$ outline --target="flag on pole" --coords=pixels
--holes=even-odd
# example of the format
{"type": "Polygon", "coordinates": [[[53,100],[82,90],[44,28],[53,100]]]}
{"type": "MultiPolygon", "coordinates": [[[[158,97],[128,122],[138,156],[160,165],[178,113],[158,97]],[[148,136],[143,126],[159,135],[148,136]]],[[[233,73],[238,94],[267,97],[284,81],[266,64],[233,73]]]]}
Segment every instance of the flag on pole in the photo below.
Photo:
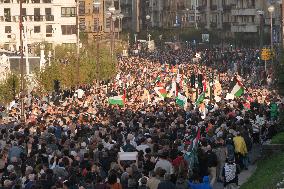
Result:
{"type": "Polygon", "coordinates": [[[187,97],[182,95],[183,94],[178,93],[178,96],[176,98],[176,102],[180,107],[184,107],[186,105],[187,101],[187,97]]]}
{"type": "Polygon", "coordinates": [[[196,136],[192,142],[192,150],[196,149],[198,145],[198,143],[201,137],[200,130],[200,128],[198,128],[197,135],[196,136]]]}
{"type": "Polygon", "coordinates": [[[157,93],[159,97],[163,99],[167,96],[167,92],[165,88],[161,87],[155,87],[154,89],[156,93],[157,93]]]}
{"type": "Polygon", "coordinates": [[[238,81],[233,88],[231,92],[231,94],[232,94],[237,97],[239,97],[243,95],[244,93],[244,87],[241,85],[240,84],[238,81]]]}
{"type": "Polygon", "coordinates": [[[125,93],[124,95],[120,95],[112,97],[109,97],[108,100],[109,104],[113,105],[117,105],[124,106],[125,102],[125,93]]]}
{"type": "Polygon", "coordinates": [[[205,98],[205,92],[202,92],[199,96],[195,103],[196,106],[198,106],[202,103],[205,98]]]}

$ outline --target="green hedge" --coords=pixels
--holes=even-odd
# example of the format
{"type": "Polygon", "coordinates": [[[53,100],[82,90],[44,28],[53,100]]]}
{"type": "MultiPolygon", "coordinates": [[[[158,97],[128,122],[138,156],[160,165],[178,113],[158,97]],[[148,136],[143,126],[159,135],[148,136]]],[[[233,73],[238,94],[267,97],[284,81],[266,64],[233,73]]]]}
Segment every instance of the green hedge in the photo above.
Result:
{"type": "Polygon", "coordinates": [[[274,144],[284,144],[284,132],[281,132],[279,133],[272,138],[271,143],[274,144]]]}
{"type": "Polygon", "coordinates": [[[281,154],[276,154],[258,162],[257,164],[257,168],[256,170],[246,183],[243,184],[240,189],[272,189],[276,188],[276,183],[280,181],[284,178],[284,176],[282,173],[284,170],[284,153],[279,153],[281,154]]]}

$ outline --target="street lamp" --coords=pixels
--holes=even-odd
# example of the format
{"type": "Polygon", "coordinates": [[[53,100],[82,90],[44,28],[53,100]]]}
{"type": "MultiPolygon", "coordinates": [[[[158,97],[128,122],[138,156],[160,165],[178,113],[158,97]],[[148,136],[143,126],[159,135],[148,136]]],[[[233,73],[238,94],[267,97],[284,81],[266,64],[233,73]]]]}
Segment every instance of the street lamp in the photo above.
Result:
{"type": "Polygon", "coordinates": [[[45,51],[45,46],[42,42],[39,46],[40,48],[40,69],[44,69],[45,67],[45,54],[44,49],[45,51]]]}
{"type": "Polygon", "coordinates": [[[146,20],[147,24],[146,22],[147,32],[147,36],[148,34],[149,24],[151,17],[150,15],[146,15],[146,20]]]}
{"type": "Polygon", "coordinates": [[[273,21],[272,23],[273,19],[272,15],[275,10],[275,7],[272,5],[271,4],[268,8],[268,12],[270,13],[270,33],[271,37],[270,35],[271,39],[271,51],[273,48],[273,21]]]}
{"type": "Polygon", "coordinates": [[[186,20],[185,26],[188,27],[189,23],[189,10],[190,9],[186,8],[186,17],[185,22],[186,20]]]}
{"type": "Polygon", "coordinates": [[[122,20],[124,17],[124,15],[122,14],[118,14],[117,17],[119,21],[118,35],[118,41],[120,38],[119,33],[120,35],[120,28],[122,31],[122,20]]]}
{"type": "MultiPolygon", "coordinates": [[[[95,41],[96,39],[96,75],[97,79],[96,77],[97,81],[96,84],[98,88],[99,83],[98,80],[98,74],[99,68],[98,70],[99,64],[99,36],[98,38],[99,32],[99,15],[97,15],[97,20],[95,21],[97,21],[96,25],[97,23],[97,27],[96,29],[97,35],[95,41]]],[[[93,3],[93,6],[95,10],[99,10],[101,3],[100,4],[99,0],[95,0],[93,3]]],[[[98,12],[100,11],[96,12],[96,13],[100,13],[98,12]]]]}
{"type": "Polygon", "coordinates": [[[264,14],[264,11],[260,10],[258,10],[257,13],[260,17],[259,33],[260,39],[260,49],[262,49],[263,45],[263,30],[264,16],[263,18],[264,14]]]}
{"type": "Polygon", "coordinates": [[[20,12],[19,26],[20,34],[20,63],[21,81],[21,90],[20,94],[21,106],[21,118],[20,118],[22,123],[26,122],[25,121],[25,114],[24,99],[24,95],[25,86],[24,79],[24,65],[23,59],[24,61],[23,46],[23,12],[23,0],[20,0],[19,4],[20,12]]]}
{"type": "Polygon", "coordinates": [[[114,22],[116,21],[117,15],[115,15],[115,12],[116,10],[112,2],[112,5],[109,7],[107,12],[106,13],[106,18],[109,19],[110,19],[110,25],[111,41],[111,45],[110,52],[111,50],[111,55],[113,58],[114,50],[114,31],[115,33],[114,22]]]}

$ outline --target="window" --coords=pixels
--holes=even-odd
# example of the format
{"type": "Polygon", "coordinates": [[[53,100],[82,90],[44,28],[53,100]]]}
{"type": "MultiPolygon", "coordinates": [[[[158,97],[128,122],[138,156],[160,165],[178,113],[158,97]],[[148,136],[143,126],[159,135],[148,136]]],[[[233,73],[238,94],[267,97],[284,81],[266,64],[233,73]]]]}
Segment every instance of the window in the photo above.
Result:
{"type": "Polygon", "coordinates": [[[79,14],[80,16],[85,15],[85,2],[83,1],[79,1],[79,14]]]}
{"type": "Polygon", "coordinates": [[[34,8],[34,21],[41,21],[40,10],[40,8],[34,8]]]}
{"type": "Polygon", "coordinates": [[[7,22],[11,22],[11,12],[10,8],[4,8],[4,14],[6,23],[7,22]]]}
{"type": "Polygon", "coordinates": [[[22,12],[23,16],[26,16],[26,8],[22,8],[22,12]]]}
{"type": "Polygon", "coordinates": [[[62,7],[61,10],[61,16],[64,17],[75,17],[76,15],[76,8],[74,7],[62,7]]]}
{"type": "Polygon", "coordinates": [[[80,18],[79,23],[80,30],[83,31],[86,29],[85,20],[85,18],[80,18]]]}
{"type": "Polygon", "coordinates": [[[11,33],[11,26],[5,26],[5,33],[11,33]]]}
{"type": "Polygon", "coordinates": [[[51,3],[51,0],[43,0],[43,3],[51,3]]]}
{"type": "Polygon", "coordinates": [[[51,8],[45,8],[45,15],[51,15],[51,8]]]}
{"type": "Polygon", "coordinates": [[[62,31],[62,35],[69,35],[76,34],[76,25],[62,25],[61,28],[62,31]]]}
{"type": "Polygon", "coordinates": [[[32,3],[40,3],[40,0],[32,0],[32,3]]]}
{"type": "Polygon", "coordinates": [[[94,18],[94,32],[99,32],[99,18],[94,18]]]}
{"type": "Polygon", "coordinates": [[[119,10],[120,9],[119,5],[119,1],[114,1],[114,6],[116,10],[119,10]]]}
{"type": "Polygon", "coordinates": [[[100,8],[98,7],[93,7],[93,13],[95,14],[99,14],[99,12],[100,8]]]}
{"type": "Polygon", "coordinates": [[[46,37],[52,37],[52,29],[53,31],[52,25],[46,25],[46,37]]]}
{"type": "Polygon", "coordinates": [[[40,26],[34,26],[34,33],[40,33],[40,29],[41,30],[40,26]]]}

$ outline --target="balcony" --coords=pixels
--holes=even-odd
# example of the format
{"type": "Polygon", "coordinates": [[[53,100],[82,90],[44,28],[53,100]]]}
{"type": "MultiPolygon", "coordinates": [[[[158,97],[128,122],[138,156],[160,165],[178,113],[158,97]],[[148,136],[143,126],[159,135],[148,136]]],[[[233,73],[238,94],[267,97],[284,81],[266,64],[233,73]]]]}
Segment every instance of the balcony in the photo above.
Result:
{"type": "Polygon", "coordinates": [[[11,22],[13,20],[11,18],[13,17],[9,16],[4,16],[5,20],[5,22],[11,22]]]}
{"type": "Polygon", "coordinates": [[[210,25],[211,28],[217,28],[217,23],[215,22],[211,22],[210,25]]]}
{"type": "Polygon", "coordinates": [[[240,32],[251,33],[255,33],[259,30],[257,30],[257,25],[256,25],[253,23],[234,23],[231,27],[231,32],[240,33],[240,32]]]}
{"type": "Polygon", "coordinates": [[[197,10],[201,12],[206,10],[207,5],[206,7],[206,5],[201,5],[203,6],[199,6],[198,5],[197,10]]]}
{"type": "Polygon", "coordinates": [[[201,21],[197,22],[198,27],[203,29],[204,27],[205,29],[206,23],[204,22],[199,22],[201,21]]]}
{"type": "Polygon", "coordinates": [[[230,11],[232,9],[232,5],[223,5],[223,10],[226,11],[230,11]]]}
{"type": "Polygon", "coordinates": [[[229,22],[223,22],[223,29],[226,30],[231,30],[231,23],[229,22]]]}
{"type": "Polygon", "coordinates": [[[54,21],[54,15],[45,15],[46,22],[47,21],[54,21]]]}
{"type": "Polygon", "coordinates": [[[217,5],[212,5],[211,4],[210,9],[213,11],[217,10],[217,5]]]}
{"type": "Polygon", "coordinates": [[[231,12],[232,16],[251,16],[256,15],[256,9],[252,8],[246,8],[242,9],[232,9],[231,12]]]}
{"type": "Polygon", "coordinates": [[[37,22],[44,21],[44,16],[40,15],[34,15],[33,18],[34,16],[34,21],[37,22]]]}

